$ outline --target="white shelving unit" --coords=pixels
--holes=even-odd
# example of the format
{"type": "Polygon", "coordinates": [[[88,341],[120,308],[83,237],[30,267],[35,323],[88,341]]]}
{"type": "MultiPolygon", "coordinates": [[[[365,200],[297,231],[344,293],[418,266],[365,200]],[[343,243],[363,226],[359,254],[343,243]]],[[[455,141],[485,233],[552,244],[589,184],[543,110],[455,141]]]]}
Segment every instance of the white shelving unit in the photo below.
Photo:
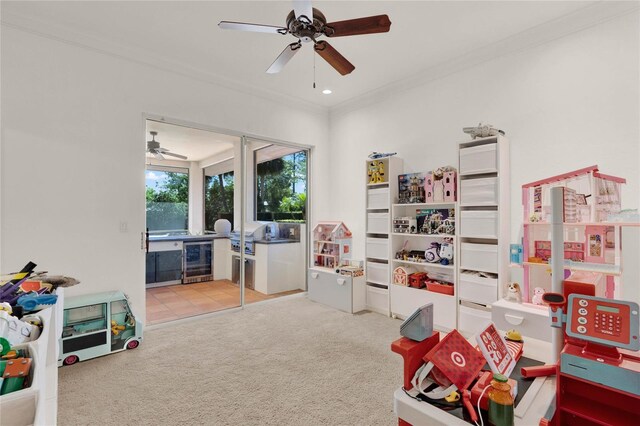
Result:
{"type": "Polygon", "coordinates": [[[458,318],[458,327],[461,332],[468,336],[480,331],[484,323],[491,320],[491,305],[502,297],[510,276],[509,252],[510,238],[509,156],[509,142],[504,136],[498,135],[459,142],[458,191],[459,215],[457,211],[457,244],[459,254],[457,296],[459,301],[458,318]],[[493,274],[489,276],[477,276],[477,272],[493,274]]]}
{"type": "Polygon", "coordinates": [[[35,313],[43,320],[43,330],[40,336],[34,341],[17,345],[18,348],[27,348],[32,357],[31,378],[30,376],[31,386],[0,397],[0,418],[6,416],[7,420],[0,423],[19,426],[36,425],[56,425],[57,411],[58,379],[58,350],[59,338],[62,334],[63,288],[56,289],[59,298],[55,305],[35,313]]]}
{"type": "MultiPolygon", "coordinates": [[[[454,295],[448,295],[403,285],[393,284],[394,279],[390,278],[390,308],[392,316],[403,318],[407,317],[418,308],[428,303],[433,303],[434,309],[434,328],[445,331],[449,331],[456,328],[457,280],[457,263],[458,255],[456,235],[440,234],[391,233],[392,261],[391,273],[398,266],[408,265],[417,272],[426,272],[430,277],[449,282],[454,283],[454,295]],[[443,242],[446,237],[452,239],[456,248],[454,255],[453,264],[445,265],[438,263],[419,262],[395,258],[395,253],[401,250],[406,242],[406,250],[417,250],[424,251],[434,242],[443,242]]],[[[456,220],[456,233],[458,208],[456,203],[429,203],[393,204],[391,219],[398,217],[416,217],[417,210],[436,209],[454,209],[456,220]]]]}
{"type": "Polygon", "coordinates": [[[395,156],[374,160],[368,159],[365,164],[366,190],[367,194],[365,223],[366,237],[365,262],[366,290],[366,303],[367,309],[386,315],[390,315],[389,287],[391,276],[391,266],[390,261],[393,257],[390,241],[391,207],[398,193],[398,175],[402,173],[403,165],[403,160],[395,156]],[[381,161],[383,168],[382,182],[371,183],[369,174],[370,164],[375,161],[377,165],[381,161]]]}

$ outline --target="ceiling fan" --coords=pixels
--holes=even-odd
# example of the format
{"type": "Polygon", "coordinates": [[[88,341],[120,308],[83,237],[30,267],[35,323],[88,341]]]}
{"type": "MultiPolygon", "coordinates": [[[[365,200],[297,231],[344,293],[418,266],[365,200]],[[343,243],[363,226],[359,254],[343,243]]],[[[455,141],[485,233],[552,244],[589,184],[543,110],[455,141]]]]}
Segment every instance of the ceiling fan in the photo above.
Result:
{"type": "Polygon", "coordinates": [[[167,149],[160,147],[160,143],[157,141],[155,141],[155,136],[159,133],[155,131],[149,131],[152,136],[152,140],[147,141],[147,152],[153,154],[155,158],[162,160],[166,160],[165,156],[169,156],[179,158],[185,160],[188,158],[186,156],[169,152],[167,149]]]}
{"type": "Polygon", "coordinates": [[[343,76],[350,73],[356,68],[325,40],[318,40],[322,35],[330,38],[337,37],[388,32],[391,24],[390,20],[387,14],[327,23],[326,19],[322,12],[312,7],[310,0],[293,0],[294,8],[286,17],[286,27],[237,22],[221,21],[218,26],[223,29],[281,34],[282,35],[290,34],[299,39],[296,42],[289,44],[266,71],[268,73],[279,73],[291,59],[300,49],[303,43],[313,42],[315,51],[343,76]]]}

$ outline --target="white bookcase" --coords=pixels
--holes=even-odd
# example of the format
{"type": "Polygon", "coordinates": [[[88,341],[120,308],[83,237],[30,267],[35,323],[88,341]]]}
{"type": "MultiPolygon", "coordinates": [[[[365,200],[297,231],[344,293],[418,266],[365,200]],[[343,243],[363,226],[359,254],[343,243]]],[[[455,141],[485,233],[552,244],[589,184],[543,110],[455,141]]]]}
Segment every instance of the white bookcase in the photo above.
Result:
{"type": "MultiPolygon", "coordinates": [[[[398,192],[398,175],[402,173],[403,165],[402,159],[393,156],[374,160],[368,159],[365,164],[366,204],[365,230],[366,234],[365,259],[366,293],[366,303],[367,309],[386,315],[390,315],[389,288],[391,273],[391,265],[390,261],[393,257],[392,248],[390,242],[391,207],[398,192]],[[370,166],[373,161],[378,168],[382,163],[382,171],[381,182],[372,182],[369,174],[370,166]]],[[[379,167],[374,173],[379,173],[379,167]]]]}
{"type": "Polygon", "coordinates": [[[458,192],[459,214],[457,214],[457,241],[459,249],[457,297],[459,301],[458,316],[458,329],[467,336],[479,332],[485,322],[491,321],[491,305],[502,297],[509,279],[510,214],[509,177],[509,142],[504,136],[499,135],[490,137],[480,138],[459,143],[458,192]]]}
{"type": "MultiPolygon", "coordinates": [[[[403,285],[393,284],[393,276],[390,280],[390,306],[392,316],[404,319],[420,307],[428,303],[433,303],[434,309],[434,328],[445,331],[449,331],[456,328],[457,280],[458,243],[456,235],[440,234],[435,235],[427,234],[395,233],[391,232],[391,247],[392,251],[391,272],[399,266],[409,267],[413,272],[426,272],[430,277],[449,282],[454,283],[454,295],[449,295],[403,285]],[[456,249],[453,260],[453,264],[445,265],[438,263],[417,262],[409,260],[396,259],[394,254],[403,249],[425,251],[434,242],[442,243],[445,238],[451,238],[456,249]]],[[[393,204],[391,219],[398,217],[416,217],[417,210],[436,209],[454,209],[457,224],[458,208],[455,202],[441,203],[421,203],[393,204]]]]}

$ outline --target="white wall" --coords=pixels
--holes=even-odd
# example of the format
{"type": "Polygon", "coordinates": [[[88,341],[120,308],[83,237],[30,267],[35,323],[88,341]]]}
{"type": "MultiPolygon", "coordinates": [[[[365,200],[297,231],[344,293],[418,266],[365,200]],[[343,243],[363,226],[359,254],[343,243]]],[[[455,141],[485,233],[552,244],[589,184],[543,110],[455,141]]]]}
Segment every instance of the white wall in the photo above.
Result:
{"type": "MultiPolygon", "coordinates": [[[[1,246],[0,271],[17,270],[30,260],[37,262],[39,268],[76,277],[83,283],[67,292],[68,296],[122,288],[129,294],[136,309],[144,318],[144,261],[140,233],[144,228],[144,207],[145,126],[143,112],[267,137],[316,146],[320,162],[327,158],[328,118],[326,113],[278,103],[87,49],[3,26],[1,36],[2,62],[1,101],[2,105],[1,206],[1,246]],[[127,224],[128,232],[120,232],[121,221],[127,224]]],[[[319,208],[327,205],[328,189],[314,188],[319,208]]]]}
{"type": "Polygon", "coordinates": [[[355,109],[339,108],[330,115],[331,169],[340,173],[331,173],[334,204],[331,218],[345,221],[354,233],[354,258],[364,257],[364,219],[365,215],[364,160],[370,151],[397,151],[405,163],[405,171],[426,171],[441,165],[457,165],[457,142],[468,139],[461,129],[485,120],[504,129],[511,143],[511,204],[512,240],[517,240],[522,219],[521,184],[595,164],[605,173],[625,177],[628,182],[623,191],[623,208],[637,208],[639,204],[640,137],[639,118],[639,20],[637,12],[516,54],[505,56],[409,90],[395,93],[368,106],[355,109]]]}

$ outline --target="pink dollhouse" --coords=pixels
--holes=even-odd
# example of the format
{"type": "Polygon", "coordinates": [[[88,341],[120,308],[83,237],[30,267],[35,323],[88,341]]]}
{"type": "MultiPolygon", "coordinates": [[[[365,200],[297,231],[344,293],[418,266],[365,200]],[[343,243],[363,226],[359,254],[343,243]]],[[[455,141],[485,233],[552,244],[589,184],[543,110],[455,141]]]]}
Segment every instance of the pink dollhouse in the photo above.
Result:
{"type": "Polygon", "coordinates": [[[351,245],[352,235],[350,231],[343,222],[319,222],[313,230],[314,236],[314,250],[313,254],[314,262],[314,266],[334,269],[346,263],[351,257],[351,245]]]}
{"type": "Polygon", "coordinates": [[[444,172],[438,169],[434,172],[430,171],[426,173],[425,180],[425,194],[426,202],[429,203],[456,202],[457,196],[456,187],[457,189],[456,172],[450,167],[446,167],[444,172]]]}
{"type": "Polygon", "coordinates": [[[564,278],[571,281],[589,282],[594,285],[596,294],[612,298],[614,294],[616,277],[619,273],[620,265],[615,263],[620,257],[620,227],[607,221],[609,215],[619,213],[621,208],[621,185],[626,183],[626,179],[600,173],[597,166],[592,166],[522,185],[523,219],[523,252],[524,262],[523,303],[532,301],[534,288],[540,288],[550,292],[551,279],[549,266],[551,231],[550,221],[551,207],[551,187],[563,187],[564,257],[566,266],[564,278]]]}

